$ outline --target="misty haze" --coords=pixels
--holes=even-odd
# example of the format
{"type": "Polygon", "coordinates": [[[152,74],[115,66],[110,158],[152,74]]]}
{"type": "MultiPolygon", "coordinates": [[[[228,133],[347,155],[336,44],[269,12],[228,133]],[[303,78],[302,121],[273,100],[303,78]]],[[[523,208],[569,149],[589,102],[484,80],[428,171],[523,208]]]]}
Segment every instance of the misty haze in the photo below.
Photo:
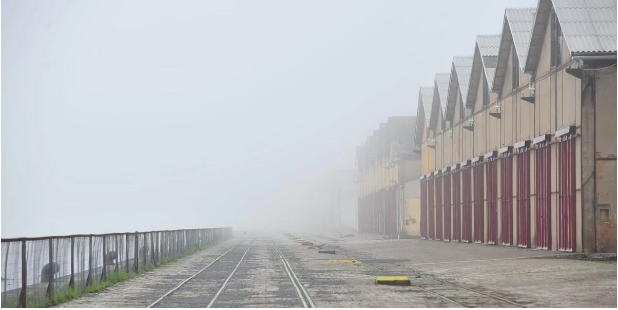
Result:
{"type": "Polygon", "coordinates": [[[2,221],[2,307],[331,307],[616,307],[616,0],[337,1],[59,0],[3,0],[2,4],[1,187],[2,221]]]}

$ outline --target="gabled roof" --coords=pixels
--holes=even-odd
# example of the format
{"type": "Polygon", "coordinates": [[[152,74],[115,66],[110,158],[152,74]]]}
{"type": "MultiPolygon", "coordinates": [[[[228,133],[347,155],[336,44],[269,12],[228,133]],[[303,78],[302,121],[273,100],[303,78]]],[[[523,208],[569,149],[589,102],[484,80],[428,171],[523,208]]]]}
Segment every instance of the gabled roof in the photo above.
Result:
{"type": "Polygon", "coordinates": [[[469,85],[466,102],[467,107],[472,106],[476,100],[477,92],[480,82],[480,77],[482,72],[485,71],[485,74],[489,88],[492,88],[494,74],[493,70],[487,70],[495,68],[501,39],[501,35],[479,35],[477,37],[469,85]]]}
{"type": "Polygon", "coordinates": [[[572,56],[581,55],[615,55],[617,50],[617,0],[540,0],[538,5],[525,67],[525,73],[534,73],[538,64],[546,30],[548,26],[552,7],[555,11],[568,49],[572,56]]]}
{"type": "Polygon", "coordinates": [[[503,27],[498,57],[492,89],[493,92],[499,92],[502,90],[508,66],[510,66],[508,62],[509,54],[514,44],[515,52],[520,67],[523,72],[525,64],[533,26],[536,12],[534,8],[507,8],[505,12],[503,27]]]}
{"type": "Polygon", "coordinates": [[[395,156],[416,157],[413,151],[414,139],[416,120],[416,116],[394,116],[388,118],[389,127],[391,138],[391,143],[390,147],[392,152],[395,152],[395,156]]]}
{"type": "Polygon", "coordinates": [[[439,73],[435,75],[434,84],[434,90],[432,101],[431,113],[429,127],[432,129],[436,129],[437,123],[440,116],[444,119],[446,110],[448,91],[448,87],[450,79],[450,73],[439,73]]]}
{"type": "Polygon", "coordinates": [[[422,143],[422,137],[424,130],[423,126],[429,126],[429,120],[433,95],[433,87],[421,87],[419,91],[419,97],[418,102],[416,119],[415,140],[415,145],[420,146],[422,143]]]}
{"type": "Polygon", "coordinates": [[[469,83],[473,60],[473,56],[457,56],[453,58],[451,70],[448,93],[447,97],[446,120],[452,121],[454,116],[457,91],[460,91],[462,100],[467,99],[468,83],[469,83]]]}

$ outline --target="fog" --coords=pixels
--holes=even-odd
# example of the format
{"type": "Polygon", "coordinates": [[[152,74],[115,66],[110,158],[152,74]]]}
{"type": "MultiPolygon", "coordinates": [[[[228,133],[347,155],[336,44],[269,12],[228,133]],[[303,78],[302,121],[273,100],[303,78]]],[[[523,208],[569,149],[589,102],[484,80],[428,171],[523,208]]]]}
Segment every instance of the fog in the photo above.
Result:
{"type": "MultiPolygon", "coordinates": [[[[2,238],[13,237],[231,226],[235,229],[318,229],[324,222],[323,209],[333,205],[329,180],[343,170],[354,169],[355,147],[392,115],[415,115],[419,86],[432,86],[435,72],[449,72],[453,55],[472,55],[476,34],[501,33],[504,8],[534,6],[536,1],[77,1],[2,1],[2,162],[2,238]]],[[[354,226],[354,207],[347,204],[345,226],[354,226]]]]}

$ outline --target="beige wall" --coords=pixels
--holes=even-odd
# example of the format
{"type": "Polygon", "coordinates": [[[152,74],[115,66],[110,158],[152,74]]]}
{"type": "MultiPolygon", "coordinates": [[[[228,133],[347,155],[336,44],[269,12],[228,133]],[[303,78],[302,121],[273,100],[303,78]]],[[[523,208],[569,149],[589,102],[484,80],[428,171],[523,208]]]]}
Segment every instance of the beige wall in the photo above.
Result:
{"type": "MultiPolygon", "coordinates": [[[[571,61],[566,41],[563,45],[563,64],[556,69],[551,70],[549,49],[551,30],[549,26],[545,35],[544,47],[541,51],[534,86],[535,103],[530,103],[520,98],[533,95],[528,86],[529,76],[522,73],[520,77],[520,87],[516,90],[512,90],[512,65],[508,64],[501,94],[502,113],[499,118],[490,116],[488,112],[495,103],[495,96],[490,102],[490,107],[482,107],[483,83],[479,84],[474,116],[475,121],[474,132],[461,127],[464,119],[460,114],[461,100],[456,100],[452,139],[447,127],[436,135],[438,157],[431,148],[423,157],[424,173],[428,173],[515,143],[524,140],[532,139],[543,134],[554,134],[557,130],[575,124],[577,134],[576,143],[576,251],[582,251],[583,245],[582,228],[583,223],[581,154],[582,146],[581,130],[582,124],[582,84],[581,80],[565,72],[564,68],[576,64],[571,61]],[[437,158],[434,166],[430,166],[429,158],[437,158]]],[[[614,66],[604,83],[599,82],[596,103],[596,132],[595,139],[597,155],[600,159],[596,166],[598,173],[609,184],[616,184],[616,140],[616,70],[614,66]]],[[[558,226],[557,192],[558,158],[557,145],[553,144],[551,148],[551,248],[557,250],[558,226]]],[[[611,206],[612,223],[599,224],[597,228],[598,234],[609,235],[615,245],[616,227],[616,187],[601,186],[597,178],[598,188],[596,194],[599,203],[611,206]]],[[[536,196],[535,189],[536,175],[535,158],[536,152],[533,147],[531,151],[530,172],[531,238],[533,249],[536,245],[536,196]]],[[[517,161],[513,159],[513,210],[513,241],[517,245],[517,172],[517,161]]],[[[509,53],[509,63],[515,56],[509,53]]],[[[605,247],[613,242],[605,242],[605,247]]],[[[499,219],[502,212],[499,206],[499,219]]],[[[503,227],[499,224],[499,233],[503,227]]]]}

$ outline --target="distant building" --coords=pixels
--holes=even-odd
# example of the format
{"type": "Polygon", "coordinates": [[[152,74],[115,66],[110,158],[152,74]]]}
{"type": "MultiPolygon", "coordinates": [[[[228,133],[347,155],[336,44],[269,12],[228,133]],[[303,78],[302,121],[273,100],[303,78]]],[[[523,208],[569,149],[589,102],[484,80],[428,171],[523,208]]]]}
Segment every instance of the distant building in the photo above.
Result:
{"type": "Polygon", "coordinates": [[[368,137],[367,141],[357,148],[358,198],[358,225],[360,233],[374,233],[395,236],[407,235],[414,236],[420,236],[420,195],[418,179],[420,172],[420,155],[414,152],[414,143],[416,116],[397,116],[390,117],[386,123],[382,123],[372,136],[368,137]]]}

